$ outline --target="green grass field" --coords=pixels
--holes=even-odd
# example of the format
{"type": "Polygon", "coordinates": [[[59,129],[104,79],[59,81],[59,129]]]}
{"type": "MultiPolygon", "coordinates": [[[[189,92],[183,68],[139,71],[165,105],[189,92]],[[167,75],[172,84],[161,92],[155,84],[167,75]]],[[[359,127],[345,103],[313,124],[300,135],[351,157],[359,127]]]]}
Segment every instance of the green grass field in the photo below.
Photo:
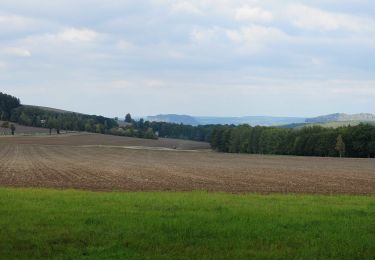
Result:
{"type": "Polygon", "coordinates": [[[162,259],[177,258],[222,259],[247,258],[305,259],[328,258],[351,259],[371,259],[375,257],[375,197],[347,196],[279,195],[241,195],[198,192],[188,193],[104,193],[27,189],[0,189],[0,257],[4,259],[19,258],[40,258],[47,257],[71,259],[84,258],[153,258],[162,259]]]}

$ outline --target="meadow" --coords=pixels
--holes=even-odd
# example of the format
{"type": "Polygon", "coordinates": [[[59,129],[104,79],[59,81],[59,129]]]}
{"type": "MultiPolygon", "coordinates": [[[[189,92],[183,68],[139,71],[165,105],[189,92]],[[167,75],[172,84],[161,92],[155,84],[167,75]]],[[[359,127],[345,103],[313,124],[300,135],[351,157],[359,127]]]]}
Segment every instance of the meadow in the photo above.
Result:
{"type": "Polygon", "coordinates": [[[21,258],[57,258],[72,259],[91,258],[95,259],[112,258],[141,259],[253,259],[373,259],[375,252],[375,197],[362,196],[278,195],[236,194],[197,192],[182,193],[170,192],[134,193],[65,191],[38,189],[17,189],[1,188],[0,193],[0,250],[2,259],[21,258]]]}

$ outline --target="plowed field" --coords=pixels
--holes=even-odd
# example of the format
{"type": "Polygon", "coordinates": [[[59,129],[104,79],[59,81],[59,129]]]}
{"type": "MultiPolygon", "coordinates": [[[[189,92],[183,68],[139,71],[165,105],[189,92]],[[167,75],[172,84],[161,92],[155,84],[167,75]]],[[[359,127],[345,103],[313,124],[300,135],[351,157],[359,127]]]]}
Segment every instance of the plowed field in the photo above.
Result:
{"type": "Polygon", "coordinates": [[[352,159],[324,158],[222,154],[207,150],[208,145],[204,143],[167,139],[149,140],[100,135],[73,135],[57,137],[0,137],[0,186],[66,188],[74,188],[91,190],[156,191],[185,191],[198,190],[234,192],[288,193],[286,192],[302,193],[335,194],[339,193],[352,194],[375,194],[375,159],[352,159]]]}

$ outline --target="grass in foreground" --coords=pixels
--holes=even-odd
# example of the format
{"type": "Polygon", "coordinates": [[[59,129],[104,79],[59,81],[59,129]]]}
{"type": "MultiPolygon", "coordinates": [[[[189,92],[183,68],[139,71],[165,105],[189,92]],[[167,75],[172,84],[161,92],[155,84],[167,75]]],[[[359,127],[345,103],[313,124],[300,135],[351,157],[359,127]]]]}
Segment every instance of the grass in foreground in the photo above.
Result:
{"type": "Polygon", "coordinates": [[[291,195],[240,195],[194,192],[190,193],[94,193],[88,192],[22,189],[0,189],[0,258],[39,258],[43,257],[68,258],[168,258],[288,258],[309,258],[369,259],[375,256],[375,197],[291,195]]]}

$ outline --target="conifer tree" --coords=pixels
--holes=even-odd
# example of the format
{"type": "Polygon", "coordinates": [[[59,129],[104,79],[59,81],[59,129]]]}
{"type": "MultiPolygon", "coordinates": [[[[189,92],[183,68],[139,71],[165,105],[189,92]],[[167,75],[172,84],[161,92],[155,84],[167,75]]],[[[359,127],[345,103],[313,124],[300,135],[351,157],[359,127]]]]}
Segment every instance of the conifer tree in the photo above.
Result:
{"type": "Polygon", "coordinates": [[[337,150],[340,156],[340,159],[344,154],[346,149],[345,144],[343,140],[341,133],[337,138],[336,147],[335,146],[336,152],[337,150]]]}

